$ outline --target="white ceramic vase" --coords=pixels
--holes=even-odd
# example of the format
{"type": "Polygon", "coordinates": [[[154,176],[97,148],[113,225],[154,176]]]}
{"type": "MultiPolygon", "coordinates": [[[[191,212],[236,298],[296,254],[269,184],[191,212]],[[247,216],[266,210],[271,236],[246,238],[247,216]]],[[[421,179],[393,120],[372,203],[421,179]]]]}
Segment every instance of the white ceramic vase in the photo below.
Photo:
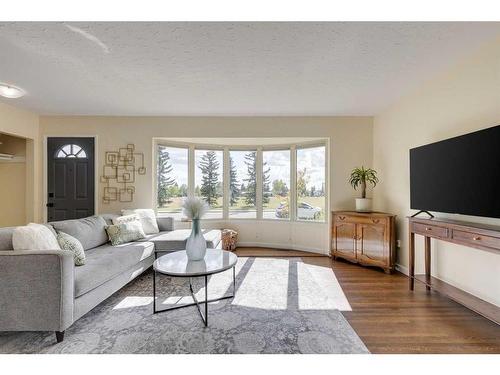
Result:
{"type": "Polygon", "coordinates": [[[373,201],[369,198],[356,198],[356,211],[361,212],[371,212],[372,202],[373,201]]]}
{"type": "Polygon", "coordinates": [[[190,236],[187,240],[186,245],[186,250],[187,256],[190,261],[196,261],[204,259],[206,252],[207,247],[206,246],[206,241],[201,231],[200,224],[200,219],[192,219],[192,231],[190,236]]]}

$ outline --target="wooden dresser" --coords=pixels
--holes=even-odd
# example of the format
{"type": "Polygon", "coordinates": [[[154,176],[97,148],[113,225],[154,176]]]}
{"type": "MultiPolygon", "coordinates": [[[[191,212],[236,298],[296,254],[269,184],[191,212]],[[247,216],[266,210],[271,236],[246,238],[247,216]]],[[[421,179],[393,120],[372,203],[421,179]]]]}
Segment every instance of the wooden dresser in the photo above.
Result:
{"type": "Polygon", "coordinates": [[[386,273],[391,273],[394,268],[395,260],[395,215],[378,212],[363,213],[352,211],[334,211],[332,214],[332,231],[331,254],[334,260],[338,257],[353,262],[369,266],[375,266],[383,268],[386,273]]]}

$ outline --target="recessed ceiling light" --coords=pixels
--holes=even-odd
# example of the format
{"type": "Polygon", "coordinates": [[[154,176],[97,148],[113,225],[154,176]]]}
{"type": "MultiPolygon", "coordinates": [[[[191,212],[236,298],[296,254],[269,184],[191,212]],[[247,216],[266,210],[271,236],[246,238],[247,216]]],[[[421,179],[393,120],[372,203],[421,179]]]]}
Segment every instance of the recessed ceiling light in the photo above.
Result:
{"type": "Polygon", "coordinates": [[[19,98],[25,95],[25,91],[17,87],[5,84],[0,84],[0,95],[7,98],[11,98],[16,99],[14,98],[19,98]]]}

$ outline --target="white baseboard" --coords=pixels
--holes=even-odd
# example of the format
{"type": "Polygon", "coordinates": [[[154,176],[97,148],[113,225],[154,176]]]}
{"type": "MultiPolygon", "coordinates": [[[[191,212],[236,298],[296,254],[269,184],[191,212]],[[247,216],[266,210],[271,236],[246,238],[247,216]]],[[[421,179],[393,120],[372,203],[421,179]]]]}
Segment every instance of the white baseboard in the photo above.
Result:
{"type": "Polygon", "coordinates": [[[239,247],[263,247],[275,249],[286,250],[294,250],[307,252],[317,254],[326,255],[330,255],[323,249],[299,246],[290,244],[271,243],[251,242],[238,242],[237,245],[239,247]]]}
{"type": "Polygon", "coordinates": [[[396,264],[395,267],[396,270],[408,276],[409,275],[409,271],[407,267],[400,264],[396,264]]]}

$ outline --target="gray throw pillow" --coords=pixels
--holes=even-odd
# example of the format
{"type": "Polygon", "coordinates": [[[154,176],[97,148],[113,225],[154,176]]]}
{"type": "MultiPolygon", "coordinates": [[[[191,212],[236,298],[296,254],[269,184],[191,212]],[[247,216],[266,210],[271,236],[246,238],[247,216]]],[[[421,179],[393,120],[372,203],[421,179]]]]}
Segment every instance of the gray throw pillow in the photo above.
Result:
{"type": "Polygon", "coordinates": [[[137,220],[114,225],[110,225],[106,227],[106,231],[108,235],[110,241],[113,246],[142,239],[146,237],[142,226],[141,222],[137,220]]]}
{"type": "Polygon", "coordinates": [[[76,266],[80,266],[85,264],[85,253],[82,245],[79,240],[72,236],[63,232],[57,232],[57,240],[62,250],[67,250],[72,252],[74,256],[74,262],[76,266]]]}

